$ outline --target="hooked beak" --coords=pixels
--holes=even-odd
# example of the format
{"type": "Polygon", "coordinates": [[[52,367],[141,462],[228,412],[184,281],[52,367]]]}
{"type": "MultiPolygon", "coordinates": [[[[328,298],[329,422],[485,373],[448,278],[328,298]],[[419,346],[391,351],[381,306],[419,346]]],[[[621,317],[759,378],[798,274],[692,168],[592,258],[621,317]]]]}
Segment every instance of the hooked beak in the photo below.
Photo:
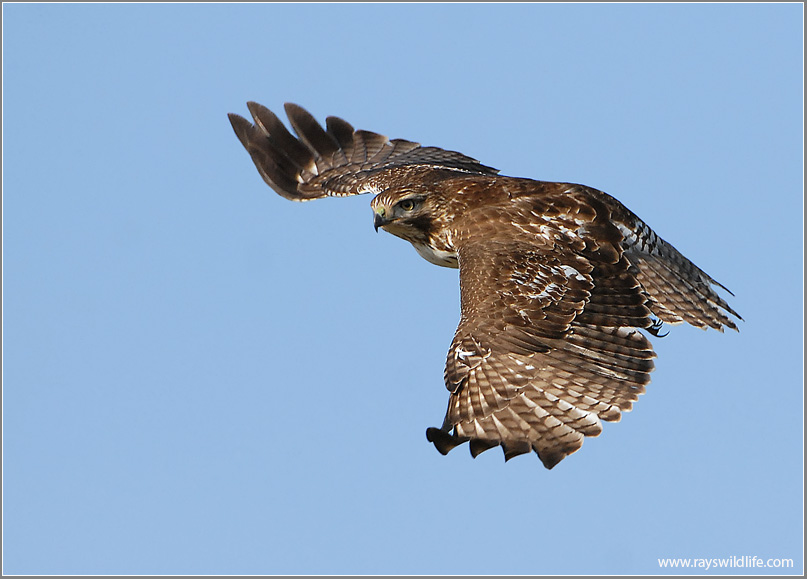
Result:
{"type": "Polygon", "coordinates": [[[376,232],[378,231],[379,227],[382,227],[388,223],[384,216],[380,213],[375,213],[373,225],[376,232]]]}

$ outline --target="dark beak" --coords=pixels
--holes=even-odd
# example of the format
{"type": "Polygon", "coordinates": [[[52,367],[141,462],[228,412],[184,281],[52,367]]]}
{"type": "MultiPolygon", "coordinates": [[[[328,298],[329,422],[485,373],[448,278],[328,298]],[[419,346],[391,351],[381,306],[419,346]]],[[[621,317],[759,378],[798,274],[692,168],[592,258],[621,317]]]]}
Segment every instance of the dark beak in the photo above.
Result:
{"type": "Polygon", "coordinates": [[[382,227],[388,223],[388,222],[384,217],[377,213],[375,213],[374,216],[374,227],[376,232],[378,231],[379,227],[382,227]]]}

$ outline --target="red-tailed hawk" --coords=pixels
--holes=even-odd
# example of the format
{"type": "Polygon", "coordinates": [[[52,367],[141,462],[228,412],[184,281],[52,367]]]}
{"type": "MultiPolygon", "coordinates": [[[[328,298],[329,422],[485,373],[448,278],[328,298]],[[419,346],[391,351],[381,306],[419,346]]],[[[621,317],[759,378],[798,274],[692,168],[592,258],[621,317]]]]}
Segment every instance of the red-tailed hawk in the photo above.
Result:
{"type": "Polygon", "coordinates": [[[427,429],[427,437],[443,455],[467,440],[473,457],[494,446],[502,446],[506,460],[534,450],[548,469],[582,446],[585,436],[598,436],[604,421],[618,421],[645,390],[656,354],[640,328],[656,335],[661,323],[688,323],[700,328],[737,329],[729,314],[741,318],[711,287],[719,284],[652,231],[645,223],[610,195],[583,185],[500,176],[497,170],[459,153],[356,129],[340,118],[328,117],[324,130],[305,109],[290,103],[284,106],[296,138],[269,109],[253,102],[247,104],[255,124],[238,115],[229,114],[233,128],[265,181],[281,196],[295,201],[373,193],[374,226],[411,242],[419,254],[432,263],[460,269],[461,318],[447,357],[444,379],[451,396],[442,427],[427,429]]]}

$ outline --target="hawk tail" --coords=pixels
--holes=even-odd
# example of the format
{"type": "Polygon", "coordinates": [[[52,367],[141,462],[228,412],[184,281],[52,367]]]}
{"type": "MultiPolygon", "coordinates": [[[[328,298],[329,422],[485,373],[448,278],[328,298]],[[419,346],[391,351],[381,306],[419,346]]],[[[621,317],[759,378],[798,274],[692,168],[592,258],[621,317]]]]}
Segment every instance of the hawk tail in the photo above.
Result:
{"type": "Polygon", "coordinates": [[[636,276],[648,299],[648,305],[655,316],[664,323],[677,324],[685,322],[702,329],[712,328],[722,332],[724,327],[739,331],[731,315],[742,321],[741,316],[716,292],[715,285],[732,295],[731,291],[711,277],[683,255],[673,246],[661,238],[637,218],[639,225],[631,230],[625,240],[625,255],[638,271],[636,276]]]}

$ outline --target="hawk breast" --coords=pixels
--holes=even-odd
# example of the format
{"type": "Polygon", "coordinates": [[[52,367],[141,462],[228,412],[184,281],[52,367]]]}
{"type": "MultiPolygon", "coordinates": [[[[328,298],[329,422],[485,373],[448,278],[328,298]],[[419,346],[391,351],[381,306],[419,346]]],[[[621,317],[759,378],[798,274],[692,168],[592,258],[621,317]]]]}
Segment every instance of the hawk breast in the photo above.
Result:
{"type": "Polygon", "coordinates": [[[412,242],[413,247],[415,248],[419,255],[431,263],[440,266],[458,269],[458,260],[456,251],[441,250],[431,245],[424,243],[412,242]]]}

